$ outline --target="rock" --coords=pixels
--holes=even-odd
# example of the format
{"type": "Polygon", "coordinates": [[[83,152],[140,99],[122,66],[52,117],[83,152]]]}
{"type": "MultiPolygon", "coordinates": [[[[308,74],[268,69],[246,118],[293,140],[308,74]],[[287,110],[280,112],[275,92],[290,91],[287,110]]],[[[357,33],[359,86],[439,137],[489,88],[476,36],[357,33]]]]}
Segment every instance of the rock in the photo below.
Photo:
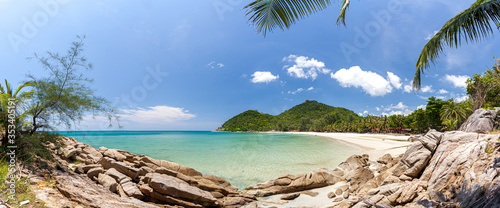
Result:
{"type": "MultiPolygon", "coordinates": [[[[280,194],[289,193],[316,188],[322,187],[334,184],[340,180],[340,177],[335,175],[335,172],[324,169],[318,169],[306,174],[301,174],[293,176],[291,175],[287,175],[281,176],[277,179],[272,180],[265,183],[253,185],[246,188],[247,189],[246,193],[257,196],[267,196],[276,194],[280,194]],[[279,185],[274,185],[275,181],[279,180],[283,181],[285,177],[291,180],[290,184],[285,186],[279,185]]],[[[282,184],[280,181],[278,184],[282,184]]]]}
{"type": "Polygon", "coordinates": [[[474,112],[467,120],[465,123],[463,123],[459,129],[459,131],[470,132],[483,133],[487,133],[493,130],[493,125],[494,127],[497,112],[494,110],[477,109],[474,112]]]}
{"type": "Polygon", "coordinates": [[[300,196],[300,193],[292,193],[290,194],[286,194],[280,197],[281,200],[292,200],[300,196]]]}
{"type": "Polygon", "coordinates": [[[340,163],[338,167],[344,170],[349,171],[355,170],[358,168],[362,167],[366,167],[370,165],[369,158],[370,157],[366,154],[362,155],[354,155],[350,157],[344,162],[340,163]]]}
{"type": "Polygon", "coordinates": [[[352,191],[350,192],[354,192],[363,186],[367,182],[373,178],[374,178],[374,175],[372,171],[368,168],[359,168],[355,170],[350,179],[350,188],[352,191]]]}
{"type": "Polygon", "coordinates": [[[289,185],[292,181],[290,178],[280,178],[276,179],[273,183],[273,185],[278,186],[285,186],[289,185]]]}
{"type": "Polygon", "coordinates": [[[102,167],[97,167],[93,168],[87,171],[87,176],[91,179],[95,180],[94,177],[98,177],[99,174],[103,173],[103,171],[102,167]]]}
{"type": "Polygon", "coordinates": [[[82,152],[88,155],[90,155],[96,164],[103,156],[102,153],[101,153],[94,148],[90,146],[86,146],[86,147],[82,149],[82,152]]]}
{"type": "Polygon", "coordinates": [[[153,188],[153,190],[159,193],[167,195],[178,198],[187,199],[185,200],[195,201],[204,206],[209,206],[213,204],[217,201],[210,193],[202,190],[196,187],[191,186],[186,182],[168,175],[155,173],[148,173],[145,177],[151,179],[147,179],[149,186],[153,188]]]}
{"type": "Polygon", "coordinates": [[[99,164],[89,164],[91,165],[86,165],[82,166],[83,171],[86,173],[91,169],[98,167],[103,167],[99,164]]]}
{"type": "Polygon", "coordinates": [[[203,179],[204,178],[213,182],[217,185],[222,187],[230,191],[230,192],[234,192],[238,191],[238,188],[232,185],[226,180],[220,177],[219,177],[212,175],[206,174],[208,175],[203,175],[203,179]]]}
{"type": "Polygon", "coordinates": [[[337,196],[336,195],[334,192],[329,192],[327,196],[330,200],[331,199],[337,196]]]}
{"type": "Polygon", "coordinates": [[[222,204],[221,206],[225,208],[237,208],[242,207],[242,206],[252,202],[256,200],[255,199],[250,197],[238,196],[234,197],[226,197],[222,200],[222,204]]]}
{"type": "Polygon", "coordinates": [[[341,188],[337,188],[335,192],[336,195],[342,195],[343,192],[341,188]]]}
{"type": "Polygon", "coordinates": [[[333,200],[333,202],[339,202],[345,199],[341,196],[337,196],[339,197],[335,197],[333,200]]]}
{"type": "Polygon", "coordinates": [[[120,184],[123,189],[123,190],[127,196],[132,197],[139,199],[142,199],[144,196],[136,185],[136,184],[129,180],[129,179],[125,179],[121,181],[120,184]]]}
{"type": "Polygon", "coordinates": [[[343,193],[342,197],[346,199],[349,197],[349,191],[348,193],[347,191],[343,193]]]}
{"type": "Polygon", "coordinates": [[[119,150],[113,149],[107,149],[103,154],[104,156],[112,158],[116,160],[117,161],[122,161],[126,159],[126,156],[125,156],[119,152],[117,151],[119,150]]]}
{"type": "Polygon", "coordinates": [[[385,155],[381,157],[376,161],[383,164],[389,164],[394,160],[392,156],[389,154],[385,154],[385,155]]]}
{"type": "Polygon", "coordinates": [[[181,173],[185,175],[193,177],[194,176],[202,176],[202,174],[194,169],[171,162],[162,160],[158,160],[142,155],[141,155],[137,157],[137,159],[145,163],[150,165],[149,167],[153,169],[157,169],[155,168],[158,167],[163,167],[173,171],[181,173]],[[151,167],[151,165],[156,166],[156,167],[151,167]]]}
{"type": "Polygon", "coordinates": [[[101,173],[101,174],[98,175],[98,183],[104,186],[104,187],[112,192],[116,192],[117,190],[117,186],[118,184],[115,179],[110,176],[101,173]]]}
{"type": "Polygon", "coordinates": [[[438,132],[435,130],[431,130],[424,136],[419,138],[405,153],[400,161],[396,165],[392,172],[396,176],[400,176],[405,175],[412,178],[419,176],[426,166],[428,162],[431,158],[433,154],[443,135],[443,133],[438,132]]]}
{"type": "Polygon", "coordinates": [[[315,197],[319,195],[319,193],[317,192],[312,191],[308,190],[300,192],[302,194],[309,195],[307,196],[315,197]]]}
{"type": "Polygon", "coordinates": [[[108,169],[105,173],[105,174],[110,176],[116,180],[117,182],[121,182],[123,180],[127,178],[127,176],[119,172],[115,169],[113,168],[108,169]]]}
{"type": "Polygon", "coordinates": [[[390,184],[394,183],[398,183],[401,182],[400,178],[393,175],[390,175],[386,177],[383,182],[382,185],[390,184]]]}
{"type": "MultiPolygon", "coordinates": [[[[101,187],[86,177],[69,172],[65,172],[54,170],[51,174],[57,182],[55,186],[59,192],[72,201],[77,202],[84,207],[117,207],[132,208],[136,207],[147,208],[157,208],[157,206],[132,198],[122,198],[117,195],[110,192],[101,187]]],[[[59,204],[60,207],[63,204],[59,204]]]]}
{"type": "Polygon", "coordinates": [[[137,168],[132,167],[123,162],[118,162],[111,158],[107,157],[103,157],[100,163],[104,168],[108,169],[113,168],[122,173],[133,179],[135,179],[138,175],[139,169],[137,168]]]}
{"type": "Polygon", "coordinates": [[[446,198],[443,193],[440,192],[433,189],[431,189],[427,191],[428,196],[430,200],[438,202],[445,202],[446,200],[446,198]]]}
{"type": "Polygon", "coordinates": [[[137,172],[137,177],[141,176],[145,176],[147,173],[151,173],[155,171],[154,170],[146,166],[142,166],[144,167],[140,167],[138,173],[137,172]]]}
{"type": "Polygon", "coordinates": [[[82,151],[82,150],[78,148],[68,147],[64,147],[66,148],[62,149],[62,154],[61,158],[64,159],[66,159],[72,157],[81,153],[82,151]]]}
{"type": "Polygon", "coordinates": [[[101,154],[107,151],[108,149],[108,148],[101,146],[98,150],[101,154]]]}

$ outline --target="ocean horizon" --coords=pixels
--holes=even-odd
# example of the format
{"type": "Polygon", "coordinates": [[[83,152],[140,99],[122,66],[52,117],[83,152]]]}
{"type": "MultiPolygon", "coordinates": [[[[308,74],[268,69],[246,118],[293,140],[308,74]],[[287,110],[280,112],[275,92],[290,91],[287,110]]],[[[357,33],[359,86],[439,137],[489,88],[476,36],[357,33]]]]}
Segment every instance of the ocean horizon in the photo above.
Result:
{"type": "Polygon", "coordinates": [[[294,174],[305,173],[320,168],[333,169],[350,156],[354,154],[360,154],[359,149],[350,145],[329,138],[307,135],[298,135],[275,133],[244,133],[197,131],[141,131],[113,130],[111,131],[59,131],[60,134],[69,137],[74,137],[77,141],[85,143],[97,148],[102,147],[125,150],[135,154],[142,154],[157,159],[169,161],[193,168],[203,173],[222,177],[241,189],[253,184],[265,182],[284,174],[294,174]]]}

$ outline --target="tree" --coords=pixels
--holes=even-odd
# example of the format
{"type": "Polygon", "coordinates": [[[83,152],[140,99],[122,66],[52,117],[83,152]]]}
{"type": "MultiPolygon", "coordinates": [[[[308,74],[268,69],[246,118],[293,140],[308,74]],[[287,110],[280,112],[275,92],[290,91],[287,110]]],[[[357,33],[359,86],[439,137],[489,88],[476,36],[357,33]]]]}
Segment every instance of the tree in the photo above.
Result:
{"type": "Polygon", "coordinates": [[[111,123],[112,118],[117,119],[114,108],[110,107],[110,102],[103,98],[95,95],[95,90],[89,87],[93,80],[84,76],[83,71],[87,71],[92,69],[92,65],[87,61],[83,55],[84,38],[77,36],[77,41],[72,42],[72,45],[65,55],[60,55],[59,53],[47,52],[48,57],[43,57],[36,54],[33,58],[39,61],[42,65],[49,73],[49,77],[37,78],[32,75],[28,75],[34,85],[35,91],[31,100],[28,113],[31,119],[28,132],[32,134],[41,129],[53,129],[58,126],[64,125],[68,128],[82,120],[84,116],[89,113],[94,116],[102,113],[107,116],[111,123]]]}
{"type": "Polygon", "coordinates": [[[431,126],[440,126],[442,123],[441,117],[442,107],[447,102],[440,99],[436,99],[433,95],[432,97],[429,97],[427,103],[425,112],[427,117],[428,124],[426,125],[431,126]]]}
{"type": "Polygon", "coordinates": [[[475,74],[467,80],[467,93],[471,99],[473,103],[473,111],[483,107],[487,101],[490,102],[494,105],[498,104],[499,99],[496,93],[500,91],[500,76],[499,69],[500,59],[494,58],[497,62],[494,67],[486,71],[483,75],[475,74]]]}
{"type": "Polygon", "coordinates": [[[460,103],[456,103],[451,99],[450,99],[442,106],[442,110],[440,114],[441,119],[443,124],[447,126],[451,129],[454,128],[458,128],[458,125],[464,122],[467,117],[467,109],[464,109],[465,105],[461,105],[460,103]]]}
{"type": "Polygon", "coordinates": [[[14,101],[15,107],[15,111],[14,109],[15,116],[12,120],[14,121],[15,129],[20,130],[25,123],[24,122],[26,114],[23,110],[25,107],[26,101],[32,97],[34,92],[33,90],[27,91],[23,91],[24,88],[30,87],[34,86],[32,82],[23,82],[14,92],[11,84],[5,79],[5,83],[4,87],[0,82],[0,119],[1,127],[3,131],[0,132],[0,144],[6,144],[6,140],[8,133],[8,125],[12,123],[9,122],[9,101],[14,101]]]}
{"type": "MultiPolygon", "coordinates": [[[[459,47],[464,39],[467,42],[478,41],[493,34],[493,29],[490,23],[500,24],[500,0],[477,0],[471,6],[448,21],[429,41],[422,50],[416,64],[416,70],[413,82],[413,86],[416,90],[420,89],[421,83],[421,75],[425,69],[429,69],[431,64],[435,62],[443,50],[445,46],[454,47],[459,47]]],[[[246,15],[251,23],[255,26],[258,32],[265,34],[277,28],[282,30],[288,28],[299,20],[324,9],[331,4],[331,0],[304,0],[300,1],[292,0],[255,0],[244,7],[247,11],[246,15]]],[[[350,4],[350,0],[342,0],[340,4],[340,13],[337,19],[337,25],[345,25],[345,17],[346,11],[350,4]]]]}

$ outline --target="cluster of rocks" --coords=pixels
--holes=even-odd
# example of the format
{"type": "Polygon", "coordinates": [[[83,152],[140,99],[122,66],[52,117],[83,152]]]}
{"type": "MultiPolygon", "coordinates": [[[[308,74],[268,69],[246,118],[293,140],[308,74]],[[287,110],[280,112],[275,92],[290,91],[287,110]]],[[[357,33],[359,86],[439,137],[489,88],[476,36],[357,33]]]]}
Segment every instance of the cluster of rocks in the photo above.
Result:
{"type": "Polygon", "coordinates": [[[266,196],[276,194],[284,194],[281,200],[292,200],[298,197],[298,191],[342,183],[336,190],[327,195],[332,201],[331,207],[477,207],[500,207],[500,139],[500,135],[487,134],[493,127],[496,111],[477,110],[462,127],[462,131],[453,131],[443,133],[431,130],[425,135],[417,139],[414,143],[404,154],[394,159],[389,153],[375,161],[370,161],[367,155],[353,155],[332,171],[322,169],[306,174],[281,176],[268,182],[247,187],[245,193],[256,196],[266,196]]]}
{"type": "MultiPolygon", "coordinates": [[[[61,157],[61,163],[67,164],[70,169],[77,173],[87,177],[110,192],[123,198],[131,198],[155,204],[176,205],[184,207],[239,207],[243,205],[256,200],[254,196],[239,194],[237,188],[224,179],[213,175],[204,175],[194,169],[171,162],[162,160],[158,160],[142,155],[136,155],[122,150],[102,148],[96,149],[86,144],[78,142],[73,138],[63,138],[63,143],[62,148],[53,150],[61,157]],[[75,165],[74,161],[78,161],[81,163],[75,165]]],[[[72,194],[64,194],[73,197],[72,194]]]]}

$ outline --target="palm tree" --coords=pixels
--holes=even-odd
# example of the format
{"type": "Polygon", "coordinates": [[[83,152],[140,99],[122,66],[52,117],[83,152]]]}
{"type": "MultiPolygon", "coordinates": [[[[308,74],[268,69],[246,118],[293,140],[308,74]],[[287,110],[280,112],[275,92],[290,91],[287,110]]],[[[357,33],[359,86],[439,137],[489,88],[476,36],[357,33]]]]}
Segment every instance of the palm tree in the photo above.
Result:
{"type": "MultiPolygon", "coordinates": [[[[419,90],[421,85],[421,75],[425,69],[429,69],[431,64],[436,62],[438,57],[442,53],[445,46],[454,47],[459,47],[463,41],[470,42],[479,41],[493,34],[492,22],[499,26],[500,22],[500,0],[477,0],[471,6],[448,21],[429,41],[423,48],[416,64],[416,70],[413,82],[413,86],[415,90],[419,90]]],[[[282,30],[288,28],[299,20],[322,10],[331,5],[331,0],[255,0],[244,7],[247,11],[246,15],[251,23],[255,26],[258,32],[265,34],[277,28],[282,30]]],[[[342,0],[340,4],[340,13],[337,19],[337,25],[345,25],[345,13],[350,4],[350,0],[342,0]]]]}
{"type": "Polygon", "coordinates": [[[447,103],[443,105],[441,115],[441,119],[447,126],[450,124],[454,124],[455,128],[456,127],[464,121],[467,117],[467,109],[463,108],[465,107],[459,103],[455,103],[451,98],[447,103]]]}
{"type": "Polygon", "coordinates": [[[9,121],[8,119],[9,101],[14,101],[16,105],[16,114],[14,119],[17,131],[18,129],[26,124],[22,122],[25,117],[25,113],[28,110],[24,110],[22,114],[18,109],[24,107],[24,103],[27,99],[31,98],[34,93],[34,90],[28,91],[21,91],[26,87],[32,87],[34,83],[30,82],[25,82],[18,86],[14,92],[11,84],[5,79],[5,87],[0,82],[0,121],[1,125],[0,128],[4,128],[3,129],[0,134],[0,144],[5,144],[5,138],[7,137],[9,121]]]}

